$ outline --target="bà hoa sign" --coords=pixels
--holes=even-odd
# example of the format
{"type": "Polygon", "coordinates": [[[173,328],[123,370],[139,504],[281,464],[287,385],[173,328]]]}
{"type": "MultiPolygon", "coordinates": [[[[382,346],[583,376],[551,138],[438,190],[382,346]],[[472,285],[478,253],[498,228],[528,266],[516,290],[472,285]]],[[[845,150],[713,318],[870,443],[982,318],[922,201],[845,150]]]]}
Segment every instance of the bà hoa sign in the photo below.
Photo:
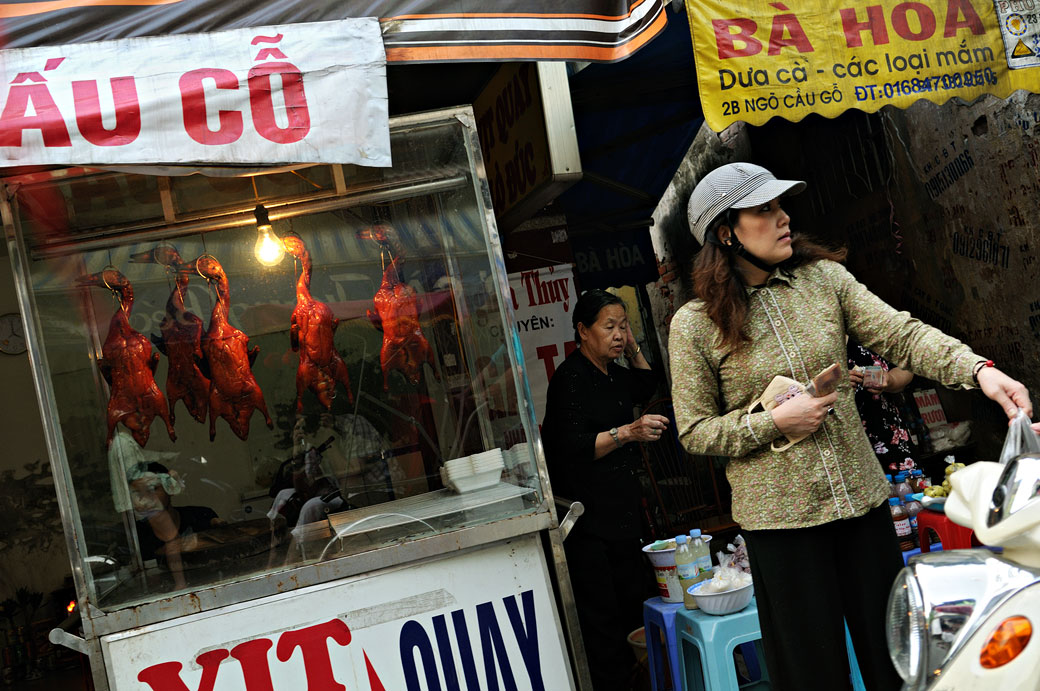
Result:
{"type": "Polygon", "coordinates": [[[385,167],[390,165],[385,59],[377,20],[353,19],[340,21],[260,27],[204,34],[192,34],[0,51],[0,74],[6,87],[0,112],[0,157],[10,165],[181,163],[255,164],[272,163],[347,163],[385,167]]]}
{"type": "Polygon", "coordinates": [[[718,131],[739,120],[758,125],[777,115],[796,122],[811,112],[833,117],[852,107],[872,113],[886,104],[904,108],[923,98],[940,104],[954,97],[971,100],[987,92],[1002,98],[1017,89],[1040,90],[1040,13],[1020,13],[1022,3],[1036,0],[883,0],[867,3],[852,3],[847,0],[789,0],[759,4],[748,0],[687,0],[703,110],[709,126],[718,131]]]}

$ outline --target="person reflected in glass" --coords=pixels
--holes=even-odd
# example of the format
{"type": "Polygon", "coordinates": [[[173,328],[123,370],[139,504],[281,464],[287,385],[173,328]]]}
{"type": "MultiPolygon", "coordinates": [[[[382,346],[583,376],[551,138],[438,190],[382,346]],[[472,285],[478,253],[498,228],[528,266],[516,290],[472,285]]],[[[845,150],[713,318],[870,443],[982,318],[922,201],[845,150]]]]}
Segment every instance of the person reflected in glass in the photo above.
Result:
{"type": "Polygon", "coordinates": [[[176,474],[160,463],[152,462],[145,464],[140,464],[129,470],[127,474],[133,508],[137,522],[137,532],[143,560],[158,559],[166,564],[173,578],[176,590],[186,587],[182,555],[187,547],[187,540],[193,535],[224,523],[213,509],[201,506],[173,506],[171,497],[184,491],[184,483],[176,474]]]}
{"type": "Polygon", "coordinates": [[[889,489],[860,422],[847,376],[827,396],[794,395],[768,410],[756,403],[777,374],[805,383],[834,363],[846,368],[846,337],[850,337],[899,365],[951,387],[979,388],[1012,418],[1018,407],[1033,415],[1027,389],[957,340],[886,304],[856,280],[842,264],[846,252],[821,247],[798,233],[780,198],[806,189],[803,181],[779,180],[763,166],[733,162],[709,172],[698,183],[687,204],[690,227],[701,247],[693,266],[694,299],[676,311],[670,325],[669,352],[677,438],[690,454],[729,457],[726,473],[732,489],[732,511],[748,549],[766,661],[773,688],[788,690],[849,688],[849,667],[842,642],[847,622],[866,687],[874,691],[898,690],[903,684],[888,655],[885,634],[888,591],[903,563],[887,501],[889,489]]]}
{"type": "Polygon", "coordinates": [[[564,543],[588,663],[596,691],[629,690],[632,662],[626,636],[642,624],[642,602],[653,594],[646,586],[649,573],[641,555],[642,519],[642,494],[638,473],[643,461],[638,442],[654,442],[666,432],[669,419],[660,415],[634,415],[635,406],[647,403],[661,379],[645,358],[630,328],[623,300],[605,290],[585,291],[573,308],[572,321],[578,346],[553,373],[548,386],[542,435],[553,491],[557,496],[583,502],[585,511],[564,543]],[[628,369],[615,362],[624,355],[628,369]]]}

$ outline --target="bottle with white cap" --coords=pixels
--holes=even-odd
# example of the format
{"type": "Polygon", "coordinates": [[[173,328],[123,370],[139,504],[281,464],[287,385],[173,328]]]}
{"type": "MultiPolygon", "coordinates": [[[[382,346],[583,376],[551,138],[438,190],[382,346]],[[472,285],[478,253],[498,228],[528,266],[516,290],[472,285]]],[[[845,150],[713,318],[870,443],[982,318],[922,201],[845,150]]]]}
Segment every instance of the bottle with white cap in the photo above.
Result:
{"type": "Polygon", "coordinates": [[[690,529],[691,546],[691,550],[694,554],[698,570],[696,581],[704,580],[712,576],[712,567],[709,547],[702,537],[702,533],[700,529],[690,529]]]}
{"type": "Polygon", "coordinates": [[[675,557],[676,569],[683,595],[683,600],[687,608],[696,608],[695,604],[691,605],[693,601],[692,596],[686,591],[689,587],[696,583],[697,567],[694,554],[691,550],[687,535],[682,534],[675,537],[676,544],[675,557]]]}

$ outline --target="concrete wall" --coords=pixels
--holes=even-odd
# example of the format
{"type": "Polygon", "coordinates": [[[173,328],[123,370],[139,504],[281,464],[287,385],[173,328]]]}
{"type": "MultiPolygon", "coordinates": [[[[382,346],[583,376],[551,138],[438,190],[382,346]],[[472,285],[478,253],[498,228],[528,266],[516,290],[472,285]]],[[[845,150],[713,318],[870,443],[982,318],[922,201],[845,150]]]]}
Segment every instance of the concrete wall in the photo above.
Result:
{"type": "Polygon", "coordinates": [[[1040,263],[1040,128],[1040,96],[1019,92],[1006,100],[987,98],[970,105],[947,104],[941,107],[923,104],[891,116],[891,131],[901,133],[895,153],[898,184],[894,190],[894,202],[903,224],[904,253],[916,268],[910,284],[909,304],[928,309],[937,321],[948,323],[950,330],[1040,394],[1040,354],[1037,349],[1040,334],[1040,284],[1036,279],[1040,263]]]}
{"type": "MultiPolygon", "coordinates": [[[[750,146],[743,123],[738,123],[719,135],[703,124],[653,214],[654,225],[650,229],[659,268],[660,279],[647,287],[654,318],[654,328],[663,347],[667,348],[667,338],[670,321],[676,310],[692,297],[690,278],[693,258],[699,247],[690,232],[687,217],[687,202],[692,191],[702,176],[716,167],[730,162],[751,160],[750,146]]],[[[664,365],[667,370],[669,364],[666,357],[664,365]]]]}

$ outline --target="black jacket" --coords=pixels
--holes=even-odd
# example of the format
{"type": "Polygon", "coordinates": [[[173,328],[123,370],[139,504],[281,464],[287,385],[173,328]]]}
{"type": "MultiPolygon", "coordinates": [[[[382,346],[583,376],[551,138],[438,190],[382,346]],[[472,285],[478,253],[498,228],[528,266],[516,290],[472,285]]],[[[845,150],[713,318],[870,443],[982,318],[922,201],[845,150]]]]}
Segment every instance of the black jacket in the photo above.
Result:
{"type": "Polygon", "coordinates": [[[641,536],[641,490],[636,473],[643,462],[638,442],[631,442],[599,459],[593,459],[597,434],[630,423],[635,419],[634,406],[646,403],[655,391],[659,378],[654,370],[627,369],[611,361],[605,375],[576,349],[554,373],[548,387],[545,418],[541,429],[553,492],[568,499],[582,501],[585,511],[574,530],[607,539],[623,540],[641,536]]]}

